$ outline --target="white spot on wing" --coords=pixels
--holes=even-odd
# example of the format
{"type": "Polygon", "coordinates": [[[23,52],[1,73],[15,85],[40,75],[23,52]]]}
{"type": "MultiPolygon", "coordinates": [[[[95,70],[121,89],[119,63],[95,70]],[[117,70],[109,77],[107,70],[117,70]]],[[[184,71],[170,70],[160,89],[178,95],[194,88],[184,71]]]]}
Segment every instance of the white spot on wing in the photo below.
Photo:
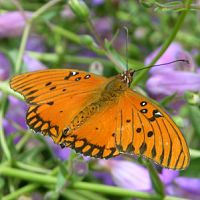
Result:
{"type": "Polygon", "coordinates": [[[163,115],[158,111],[157,113],[156,111],[154,115],[157,117],[162,117],[163,115]]]}
{"type": "Polygon", "coordinates": [[[72,72],[72,75],[74,76],[79,72],[72,72]]]}

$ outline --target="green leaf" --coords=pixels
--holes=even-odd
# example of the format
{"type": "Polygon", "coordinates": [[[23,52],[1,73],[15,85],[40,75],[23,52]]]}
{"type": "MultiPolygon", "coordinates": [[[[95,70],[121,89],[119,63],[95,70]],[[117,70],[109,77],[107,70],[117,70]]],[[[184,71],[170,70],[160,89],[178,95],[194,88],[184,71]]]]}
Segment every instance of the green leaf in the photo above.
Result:
{"type": "Polygon", "coordinates": [[[191,159],[189,167],[187,168],[188,169],[180,172],[182,176],[192,177],[199,178],[200,178],[200,172],[199,168],[200,164],[200,158],[195,158],[191,159]]]}
{"type": "Polygon", "coordinates": [[[198,136],[199,138],[200,136],[200,129],[199,124],[200,114],[200,110],[196,108],[198,107],[194,106],[190,106],[189,104],[188,109],[188,114],[190,119],[195,132],[198,136]]]}
{"type": "Polygon", "coordinates": [[[64,163],[60,163],[59,169],[57,177],[56,190],[56,191],[60,191],[66,184],[68,180],[67,179],[68,172],[67,170],[67,166],[66,162],[62,162],[64,163]]]}
{"type": "Polygon", "coordinates": [[[164,187],[162,182],[159,177],[157,172],[148,159],[146,162],[146,164],[149,170],[149,172],[153,186],[154,190],[155,188],[156,193],[157,193],[162,197],[164,197],[165,196],[164,187]]]}
{"type": "Polygon", "coordinates": [[[175,97],[176,97],[176,93],[173,94],[164,98],[160,101],[160,104],[164,107],[168,106],[175,97]]]}

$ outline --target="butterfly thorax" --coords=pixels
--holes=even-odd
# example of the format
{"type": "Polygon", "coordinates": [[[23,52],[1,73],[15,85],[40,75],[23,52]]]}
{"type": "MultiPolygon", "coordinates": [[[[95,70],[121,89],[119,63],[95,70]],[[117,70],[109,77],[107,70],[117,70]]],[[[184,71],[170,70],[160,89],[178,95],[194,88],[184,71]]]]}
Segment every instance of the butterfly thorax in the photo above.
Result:
{"type": "Polygon", "coordinates": [[[130,79],[127,83],[127,78],[125,77],[122,77],[122,75],[119,75],[112,78],[110,78],[110,80],[104,88],[101,93],[98,100],[88,105],[74,117],[70,124],[67,128],[66,134],[70,134],[71,133],[78,128],[83,124],[91,117],[96,113],[101,111],[104,107],[109,105],[111,104],[115,104],[118,102],[119,98],[128,88],[130,81],[129,83],[130,79]]]}

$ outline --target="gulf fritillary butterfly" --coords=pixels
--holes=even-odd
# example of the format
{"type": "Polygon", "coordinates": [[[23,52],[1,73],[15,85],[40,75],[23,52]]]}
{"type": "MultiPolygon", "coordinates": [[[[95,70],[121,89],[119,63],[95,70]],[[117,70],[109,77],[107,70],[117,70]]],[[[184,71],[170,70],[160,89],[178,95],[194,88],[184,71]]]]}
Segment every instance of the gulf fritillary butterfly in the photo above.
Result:
{"type": "Polygon", "coordinates": [[[178,170],[184,169],[188,166],[190,157],[188,148],[185,140],[181,132],[172,120],[159,106],[154,104],[150,100],[129,88],[134,72],[130,70],[116,76],[109,78],[82,71],[71,69],[53,69],[32,72],[19,75],[13,77],[10,83],[12,89],[22,94],[25,98],[26,102],[30,105],[26,116],[26,120],[29,127],[35,131],[51,137],[55,143],[60,144],[61,148],[69,147],[84,155],[99,158],[110,158],[118,155],[122,153],[141,155],[154,161],[164,167],[178,170]]]}

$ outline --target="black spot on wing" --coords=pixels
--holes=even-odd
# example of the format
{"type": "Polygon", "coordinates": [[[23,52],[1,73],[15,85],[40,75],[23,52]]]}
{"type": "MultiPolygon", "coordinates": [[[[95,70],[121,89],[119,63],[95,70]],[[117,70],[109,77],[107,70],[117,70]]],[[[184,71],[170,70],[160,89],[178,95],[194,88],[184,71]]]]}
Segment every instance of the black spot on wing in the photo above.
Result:
{"type": "Polygon", "coordinates": [[[52,82],[49,82],[44,85],[47,86],[48,86],[52,84],[52,82]]]}

